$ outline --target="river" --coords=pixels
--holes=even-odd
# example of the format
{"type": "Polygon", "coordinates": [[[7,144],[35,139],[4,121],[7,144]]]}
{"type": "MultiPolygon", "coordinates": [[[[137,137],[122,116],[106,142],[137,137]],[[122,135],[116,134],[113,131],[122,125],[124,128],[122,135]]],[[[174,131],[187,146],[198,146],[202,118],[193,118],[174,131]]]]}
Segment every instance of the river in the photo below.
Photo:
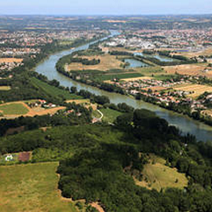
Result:
{"type": "MultiPolygon", "coordinates": [[[[94,87],[90,86],[77,82],[76,82],[69,78],[61,74],[56,70],[55,66],[57,62],[60,58],[64,56],[72,53],[79,50],[83,50],[88,49],[89,45],[98,41],[95,41],[70,50],[66,50],[52,55],[44,61],[38,65],[35,69],[35,71],[41,74],[46,76],[50,80],[56,79],[60,84],[66,87],[76,86],[78,90],[83,89],[87,90],[97,95],[104,95],[109,97],[111,102],[116,104],[125,102],[127,104],[135,108],[144,108],[155,112],[158,116],[167,120],[170,124],[175,126],[179,128],[184,134],[189,133],[195,135],[198,140],[207,141],[212,141],[212,127],[208,126],[203,123],[196,121],[186,116],[164,109],[152,104],[141,101],[136,100],[130,97],[114,93],[107,92],[94,87]]],[[[104,40],[108,38],[120,34],[116,31],[111,31],[111,35],[107,37],[99,40],[104,40]]]]}

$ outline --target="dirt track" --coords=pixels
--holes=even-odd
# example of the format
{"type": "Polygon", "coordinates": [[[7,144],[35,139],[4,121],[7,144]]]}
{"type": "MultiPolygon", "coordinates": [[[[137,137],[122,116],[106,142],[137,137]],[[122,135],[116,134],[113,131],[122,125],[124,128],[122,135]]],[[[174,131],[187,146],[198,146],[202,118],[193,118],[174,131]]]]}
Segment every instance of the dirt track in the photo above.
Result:
{"type": "Polygon", "coordinates": [[[98,204],[100,203],[95,202],[93,203],[90,204],[90,205],[95,208],[100,212],[104,212],[104,209],[98,204]]]}

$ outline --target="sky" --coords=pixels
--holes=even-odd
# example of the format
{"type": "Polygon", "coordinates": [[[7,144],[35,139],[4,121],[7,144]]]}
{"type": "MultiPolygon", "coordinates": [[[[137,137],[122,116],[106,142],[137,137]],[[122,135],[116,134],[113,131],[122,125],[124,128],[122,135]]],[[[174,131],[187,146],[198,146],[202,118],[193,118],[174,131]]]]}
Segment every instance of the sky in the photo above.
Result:
{"type": "Polygon", "coordinates": [[[160,14],[212,14],[212,0],[0,0],[0,15],[6,14],[19,15],[23,14],[50,15],[137,15],[160,14]]]}

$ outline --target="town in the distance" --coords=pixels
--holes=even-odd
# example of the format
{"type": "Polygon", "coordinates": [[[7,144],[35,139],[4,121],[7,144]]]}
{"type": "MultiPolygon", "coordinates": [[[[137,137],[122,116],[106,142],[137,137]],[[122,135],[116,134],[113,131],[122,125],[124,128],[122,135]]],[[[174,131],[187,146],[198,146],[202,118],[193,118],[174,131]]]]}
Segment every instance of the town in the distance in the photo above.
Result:
{"type": "Polygon", "coordinates": [[[0,15],[0,212],[16,211],[21,212],[104,212],[212,212],[212,15],[162,15],[140,16],[106,16],[0,15]]]}

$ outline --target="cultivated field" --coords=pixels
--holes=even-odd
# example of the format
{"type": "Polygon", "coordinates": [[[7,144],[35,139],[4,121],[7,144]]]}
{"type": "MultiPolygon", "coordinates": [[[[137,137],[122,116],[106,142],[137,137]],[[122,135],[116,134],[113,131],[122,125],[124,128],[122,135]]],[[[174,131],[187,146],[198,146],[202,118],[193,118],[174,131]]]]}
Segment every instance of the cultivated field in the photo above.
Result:
{"type": "Polygon", "coordinates": [[[204,76],[212,78],[212,68],[208,68],[206,64],[197,64],[199,65],[194,64],[190,64],[188,65],[184,65],[172,66],[168,66],[164,67],[164,70],[169,74],[173,74],[177,73],[183,75],[197,76],[198,75],[204,76]],[[205,71],[206,68],[209,71],[205,71]]]}
{"type": "Polygon", "coordinates": [[[130,78],[122,79],[122,80],[127,82],[130,81],[143,80],[147,80],[154,79],[152,77],[148,76],[143,76],[145,77],[140,77],[130,78]]]}
{"type": "Polygon", "coordinates": [[[57,188],[58,180],[58,176],[56,175],[56,171],[58,164],[57,162],[55,163],[49,163],[29,164],[25,165],[5,166],[0,166],[0,212],[9,212],[13,211],[18,212],[67,212],[77,212],[72,202],[63,200],[57,188]]]}
{"type": "Polygon", "coordinates": [[[71,100],[68,100],[65,102],[70,103],[82,104],[86,104],[91,102],[90,101],[89,99],[79,99],[73,100],[75,99],[71,100]]]}
{"type": "Polygon", "coordinates": [[[64,107],[58,107],[47,109],[42,108],[38,107],[39,108],[33,108],[24,116],[28,116],[32,117],[37,115],[40,116],[49,114],[52,115],[56,113],[56,112],[60,110],[64,110],[66,108],[64,107]]]}
{"type": "Polygon", "coordinates": [[[47,109],[41,108],[43,107],[37,107],[31,108],[24,102],[20,101],[18,102],[14,102],[2,104],[0,106],[0,113],[4,114],[3,115],[3,118],[16,118],[22,116],[28,116],[32,117],[38,115],[45,115],[49,114],[51,115],[55,114],[58,110],[62,110],[66,108],[64,107],[58,107],[47,109]]]}
{"type": "Polygon", "coordinates": [[[1,104],[0,107],[0,112],[4,114],[2,115],[23,115],[28,113],[29,111],[25,104],[22,102],[12,102],[14,103],[9,103],[1,104]]]}
{"type": "Polygon", "coordinates": [[[79,100],[69,100],[65,101],[68,103],[73,103],[73,102],[77,104],[81,104],[85,107],[87,108],[92,107],[93,110],[97,110],[97,104],[92,104],[89,99],[83,99],[79,100]]]}
{"type": "Polygon", "coordinates": [[[98,75],[98,76],[94,78],[102,81],[106,81],[116,79],[122,79],[120,80],[131,78],[139,78],[143,75],[142,74],[135,72],[124,72],[123,70],[123,73],[114,73],[102,75],[98,75]]]}
{"type": "Polygon", "coordinates": [[[163,188],[173,187],[182,189],[186,186],[187,186],[188,181],[184,174],[179,173],[175,168],[171,168],[167,166],[165,166],[165,160],[154,155],[151,155],[150,162],[149,160],[150,163],[145,165],[144,167],[143,174],[143,181],[141,181],[135,180],[137,185],[148,188],[149,189],[153,189],[153,188],[159,191],[163,188]]]}
{"type": "Polygon", "coordinates": [[[133,69],[137,72],[146,76],[150,76],[151,77],[152,75],[156,75],[165,74],[165,71],[160,66],[156,66],[154,67],[149,67],[137,68],[133,69]]]}
{"type": "Polygon", "coordinates": [[[179,55],[180,55],[188,57],[188,58],[197,57],[201,55],[206,56],[212,55],[212,48],[211,47],[204,50],[195,52],[181,52],[176,54],[179,55]]]}
{"type": "Polygon", "coordinates": [[[71,93],[65,90],[60,89],[56,87],[50,85],[36,78],[32,78],[31,80],[32,80],[33,85],[40,88],[45,92],[48,94],[49,94],[55,97],[62,96],[66,99],[82,99],[82,97],[80,96],[74,95],[76,94],[71,94],[71,93]]]}
{"type": "Polygon", "coordinates": [[[167,90],[167,88],[166,87],[158,86],[155,86],[151,87],[143,88],[143,90],[148,91],[150,89],[155,92],[158,91],[167,90]]]}
{"type": "Polygon", "coordinates": [[[188,92],[193,92],[187,96],[194,98],[195,98],[199,96],[205,92],[207,91],[208,92],[212,92],[212,86],[203,85],[195,84],[186,84],[182,85],[179,85],[175,87],[172,88],[175,90],[180,90],[188,92]]]}
{"type": "Polygon", "coordinates": [[[23,59],[15,58],[0,58],[0,64],[5,63],[14,63],[12,62],[20,63],[24,60],[23,59]]]}
{"type": "Polygon", "coordinates": [[[123,64],[120,60],[116,59],[116,56],[114,56],[107,54],[108,55],[92,56],[84,56],[81,58],[85,58],[90,60],[95,59],[100,59],[101,62],[99,64],[95,65],[84,65],[81,63],[72,63],[66,66],[68,71],[75,70],[94,70],[106,71],[112,69],[120,69],[120,65],[123,64]]]}
{"type": "Polygon", "coordinates": [[[0,91],[7,91],[11,89],[11,87],[9,86],[0,86],[0,91]]]}

